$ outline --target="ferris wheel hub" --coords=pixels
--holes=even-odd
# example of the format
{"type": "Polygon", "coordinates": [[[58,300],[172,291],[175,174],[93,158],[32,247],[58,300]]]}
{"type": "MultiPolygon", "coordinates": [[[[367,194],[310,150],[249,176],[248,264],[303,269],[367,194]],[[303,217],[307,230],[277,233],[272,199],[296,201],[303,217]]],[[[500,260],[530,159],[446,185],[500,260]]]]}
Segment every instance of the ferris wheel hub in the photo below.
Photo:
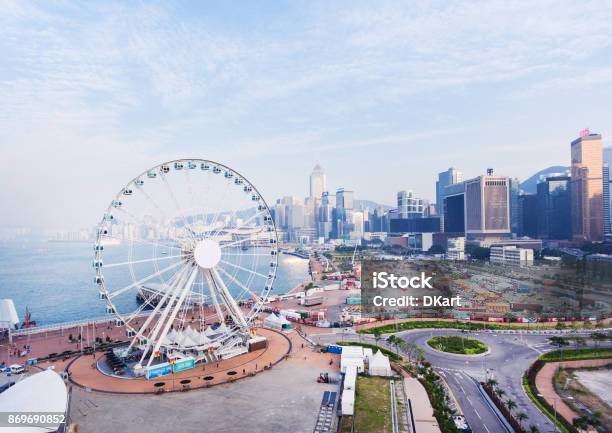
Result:
{"type": "Polygon", "coordinates": [[[220,262],[222,253],[219,243],[217,241],[210,239],[205,239],[198,242],[195,247],[193,253],[196,264],[204,269],[210,269],[215,267],[220,262]]]}

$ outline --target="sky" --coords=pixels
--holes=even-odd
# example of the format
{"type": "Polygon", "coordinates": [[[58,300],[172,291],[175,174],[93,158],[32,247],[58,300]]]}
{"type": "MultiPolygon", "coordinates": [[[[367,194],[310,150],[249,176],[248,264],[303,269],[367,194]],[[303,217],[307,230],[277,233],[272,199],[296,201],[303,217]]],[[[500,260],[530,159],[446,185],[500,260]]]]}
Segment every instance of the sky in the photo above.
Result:
{"type": "Polygon", "coordinates": [[[436,174],[453,165],[472,178],[492,166],[497,174],[525,179],[545,166],[569,165],[570,143],[585,126],[603,135],[605,144],[612,144],[612,1],[451,1],[369,2],[365,1],[97,2],[2,0],[0,7],[0,201],[0,227],[24,226],[57,228],[93,226],[113,197],[135,175],[164,161],[179,158],[203,158],[219,161],[243,173],[270,202],[284,195],[307,196],[309,172],[318,161],[326,171],[330,191],[340,187],[355,190],[356,197],[393,205],[397,190],[410,189],[422,197],[434,200],[436,174]]]}

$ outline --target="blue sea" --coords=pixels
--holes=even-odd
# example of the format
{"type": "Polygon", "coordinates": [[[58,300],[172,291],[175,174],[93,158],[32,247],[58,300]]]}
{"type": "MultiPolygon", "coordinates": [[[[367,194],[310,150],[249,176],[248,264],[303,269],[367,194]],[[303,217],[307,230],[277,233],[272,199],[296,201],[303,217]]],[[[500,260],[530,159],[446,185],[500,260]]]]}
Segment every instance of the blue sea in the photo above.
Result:
{"type": "MultiPolygon", "coordinates": [[[[0,242],[0,298],[12,298],[22,321],[27,307],[39,326],[43,325],[103,317],[105,313],[104,302],[98,299],[98,287],[93,283],[94,271],[92,267],[93,251],[93,243],[85,242],[48,242],[32,241],[22,242],[0,242]]],[[[280,254],[279,265],[272,293],[285,293],[308,278],[308,261],[291,255],[280,254]]],[[[127,310],[135,307],[135,300],[130,300],[127,310]]]]}

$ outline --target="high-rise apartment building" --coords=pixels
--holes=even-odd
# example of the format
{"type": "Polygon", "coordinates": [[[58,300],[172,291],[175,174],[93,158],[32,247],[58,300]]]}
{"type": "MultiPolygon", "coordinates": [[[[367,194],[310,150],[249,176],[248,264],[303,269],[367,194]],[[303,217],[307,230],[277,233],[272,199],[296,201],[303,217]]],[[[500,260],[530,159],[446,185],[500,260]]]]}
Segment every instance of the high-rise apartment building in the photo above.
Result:
{"type": "Polygon", "coordinates": [[[580,134],[582,135],[571,143],[571,204],[572,232],[574,240],[599,241],[603,239],[603,174],[602,138],[600,134],[594,134],[586,130],[580,134]]]}
{"type": "Polygon", "coordinates": [[[423,200],[414,196],[413,192],[408,190],[407,190],[397,192],[397,206],[398,210],[399,218],[403,219],[416,218],[420,218],[423,216],[424,210],[423,200]]]}

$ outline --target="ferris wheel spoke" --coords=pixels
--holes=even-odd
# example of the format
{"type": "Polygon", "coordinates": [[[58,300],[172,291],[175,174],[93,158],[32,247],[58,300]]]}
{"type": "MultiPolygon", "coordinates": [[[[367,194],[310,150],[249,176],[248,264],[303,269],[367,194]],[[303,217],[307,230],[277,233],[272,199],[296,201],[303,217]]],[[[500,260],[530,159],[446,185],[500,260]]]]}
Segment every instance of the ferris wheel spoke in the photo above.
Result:
{"type": "Polygon", "coordinates": [[[116,297],[134,288],[139,286],[152,279],[162,275],[162,274],[183,264],[182,262],[177,262],[152,274],[137,281],[129,285],[122,288],[108,293],[108,298],[111,300],[116,297]]]}
{"type": "Polygon", "coordinates": [[[220,245],[220,248],[225,248],[234,247],[242,244],[248,241],[250,241],[254,239],[249,237],[247,238],[245,238],[220,245]]]}
{"type": "Polygon", "coordinates": [[[129,237],[130,238],[122,238],[113,236],[109,234],[101,235],[101,237],[121,241],[125,241],[134,242],[139,244],[152,246],[171,249],[180,250],[180,247],[170,245],[163,243],[155,242],[150,240],[146,240],[129,237]]]}
{"type": "Polygon", "coordinates": [[[220,263],[224,263],[225,264],[241,270],[263,278],[267,280],[269,278],[268,276],[255,271],[251,269],[246,268],[224,260],[220,260],[220,263]]]}
{"type": "Polygon", "coordinates": [[[202,273],[206,280],[209,291],[213,305],[214,309],[216,313],[220,323],[225,323],[225,317],[221,309],[217,296],[217,292],[215,284],[210,272],[204,271],[202,273]]]}
{"type": "MultiPolygon", "coordinates": [[[[226,185],[226,189],[225,194],[223,194],[224,199],[223,200],[222,205],[226,203],[227,202],[227,198],[230,194],[228,193],[230,188],[231,183],[228,181],[226,185]]],[[[235,216],[235,215],[237,211],[238,210],[235,206],[233,211],[230,215],[228,222],[231,226],[231,222],[235,216]]],[[[222,229],[217,229],[219,230],[215,230],[215,231],[211,237],[216,237],[221,230],[222,229]]],[[[225,226],[224,224],[223,228],[224,230],[225,226]]]]}
{"type": "Polygon", "coordinates": [[[193,235],[192,227],[188,224],[184,214],[184,211],[179,204],[173,191],[166,177],[162,173],[161,177],[164,184],[178,213],[179,217],[182,219],[184,226],[185,231],[191,238],[195,240],[195,238],[193,235]]]}
{"type": "Polygon", "coordinates": [[[103,268],[112,268],[122,266],[129,266],[135,264],[151,262],[155,262],[158,261],[171,259],[176,258],[180,258],[183,256],[179,255],[175,255],[177,256],[168,256],[151,258],[147,259],[143,259],[137,260],[111,264],[107,265],[103,265],[103,268]]]}
{"type": "Polygon", "coordinates": [[[209,269],[209,273],[218,292],[222,298],[224,302],[226,309],[232,318],[235,324],[245,329],[248,326],[242,314],[242,313],[235,300],[231,295],[228,289],[223,280],[215,268],[209,269]]]}
{"type": "Polygon", "coordinates": [[[218,268],[224,275],[241,288],[243,289],[243,293],[247,292],[249,294],[253,297],[255,301],[260,301],[261,297],[257,295],[246,286],[231,275],[222,267],[218,267],[218,268]]]}
{"type": "Polygon", "coordinates": [[[166,214],[162,207],[159,205],[157,203],[141,186],[137,185],[136,186],[136,187],[142,194],[153,207],[161,214],[164,219],[168,219],[166,214]]]}
{"type": "Polygon", "coordinates": [[[247,256],[258,257],[271,257],[271,254],[259,253],[246,253],[242,254],[238,253],[234,254],[228,253],[223,253],[223,256],[227,256],[234,257],[234,256],[239,257],[247,256]]]}
{"type": "MultiPolygon", "coordinates": [[[[158,335],[160,330],[169,314],[172,305],[175,301],[177,292],[185,281],[187,277],[189,270],[188,268],[184,268],[169,289],[156,306],[156,310],[150,317],[147,324],[146,322],[141,328],[141,333],[144,335],[152,319],[161,311],[152,331],[149,332],[148,341],[155,341],[158,335]]],[[[141,365],[150,348],[150,344],[147,344],[139,362],[141,365]]],[[[152,352],[151,357],[153,357],[155,352],[152,352]]]]}
{"type": "Polygon", "coordinates": [[[243,228],[248,227],[248,224],[252,221],[258,217],[263,215],[267,213],[267,211],[265,210],[260,210],[262,211],[258,211],[242,223],[241,225],[236,227],[237,230],[243,228]]]}
{"type": "MultiPolygon", "coordinates": [[[[154,308],[153,312],[149,315],[132,341],[129,347],[130,348],[137,342],[139,338],[143,336],[151,323],[155,318],[162,308],[165,308],[162,312],[166,311],[165,304],[170,296],[174,300],[174,295],[177,285],[183,280],[187,270],[186,268],[182,268],[175,274],[174,281],[172,281],[162,299],[158,301],[154,308]]],[[[159,326],[159,319],[153,331],[153,332],[149,334],[149,338],[151,338],[156,330],[159,326]]],[[[141,359],[140,364],[145,359],[147,348],[141,359]]]]}
{"type": "MultiPolygon", "coordinates": [[[[187,294],[190,290],[197,276],[199,271],[197,267],[192,270],[187,282],[182,289],[179,297],[172,311],[170,316],[166,322],[164,327],[161,333],[158,338],[152,353],[155,354],[159,349],[163,340],[167,334],[175,319],[178,312],[183,304],[187,294]]],[[[146,366],[150,366],[153,359],[151,356],[146,366]]]]}

